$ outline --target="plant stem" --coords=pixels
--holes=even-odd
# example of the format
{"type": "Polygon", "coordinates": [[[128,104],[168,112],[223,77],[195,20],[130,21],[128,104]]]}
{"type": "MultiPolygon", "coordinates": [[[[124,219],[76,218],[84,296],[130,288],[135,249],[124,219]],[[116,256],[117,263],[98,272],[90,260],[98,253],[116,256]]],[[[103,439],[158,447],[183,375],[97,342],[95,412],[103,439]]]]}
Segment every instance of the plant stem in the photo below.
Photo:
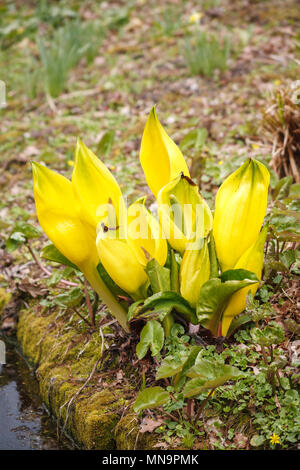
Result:
{"type": "Polygon", "coordinates": [[[191,423],[192,421],[193,407],[194,401],[193,399],[188,399],[187,402],[187,413],[188,419],[191,423]]]}
{"type": "Polygon", "coordinates": [[[92,326],[95,327],[95,317],[92,305],[91,304],[90,297],[88,292],[87,283],[86,279],[84,279],[84,290],[86,301],[87,306],[91,323],[92,326]]]}
{"type": "Polygon", "coordinates": [[[199,419],[209,399],[213,393],[215,389],[216,388],[212,388],[208,395],[203,402],[200,407],[197,413],[196,417],[194,421],[196,427],[197,422],[199,419]]]}
{"type": "Polygon", "coordinates": [[[172,313],[168,313],[163,320],[163,326],[165,334],[165,337],[168,337],[170,334],[171,329],[173,324],[174,324],[174,319],[172,313]]]}
{"type": "Polygon", "coordinates": [[[261,346],[263,358],[264,362],[267,367],[269,366],[269,364],[266,353],[264,346],[261,346]]]}
{"type": "Polygon", "coordinates": [[[180,423],[180,420],[171,414],[167,412],[164,410],[163,413],[171,419],[177,422],[178,423],[180,423]]]}

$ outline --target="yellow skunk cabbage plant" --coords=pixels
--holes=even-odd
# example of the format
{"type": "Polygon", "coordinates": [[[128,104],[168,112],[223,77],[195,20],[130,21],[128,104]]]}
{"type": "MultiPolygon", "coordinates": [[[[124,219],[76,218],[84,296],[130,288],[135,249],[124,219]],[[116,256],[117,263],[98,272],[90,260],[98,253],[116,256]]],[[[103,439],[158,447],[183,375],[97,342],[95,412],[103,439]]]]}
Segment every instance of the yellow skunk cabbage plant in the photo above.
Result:
{"type": "Polygon", "coordinates": [[[137,350],[138,357],[143,358],[149,348],[154,356],[159,353],[174,321],[203,326],[216,336],[230,334],[236,317],[245,309],[248,292],[255,294],[261,280],[267,227],[262,228],[267,206],[269,172],[262,163],[250,158],[224,181],[217,193],[214,215],[191,178],[187,165],[181,151],[168,135],[159,121],[153,107],[146,125],[141,142],[140,161],[149,187],[156,198],[157,216],[149,211],[143,195],[127,208],[118,183],[103,162],[79,140],[76,147],[74,168],[71,181],[38,163],[33,163],[33,183],[37,214],[41,226],[58,251],[80,270],[123,328],[129,333],[132,324],[145,324],[137,350]]]}

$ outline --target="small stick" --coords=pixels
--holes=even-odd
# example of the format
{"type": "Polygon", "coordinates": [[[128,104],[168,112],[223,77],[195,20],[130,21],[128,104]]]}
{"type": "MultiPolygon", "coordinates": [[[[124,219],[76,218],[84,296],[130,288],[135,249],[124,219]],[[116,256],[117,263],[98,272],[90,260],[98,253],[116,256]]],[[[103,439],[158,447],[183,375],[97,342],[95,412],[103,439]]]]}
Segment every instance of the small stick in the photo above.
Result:
{"type": "Polygon", "coordinates": [[[85,278],[84,280],[84,290],[87,306],[91,323],[92,326],[95,327],[95,317],[91,303],[89,293],[88,294],[87,282],[85,278]]]}
{"type": "Polygon", "coordinates": [[[70,407],[75,398],[79,396],[81,392],[87,385],[90,381],[94,374],[98,365],[102,360],[102,358],[99,358],[95,363],[91,372],[89,376],[86,380],[85,382],[79,390],[73,395],[71,399],[63,404],[60,408],[60,416],[61,414],[62,407],[63,409],[67,403],[68,404],[67,408],[66,417],[61,433],[61,435],[63,434],[66,428],[67,423],[69,414],[70,407]]]}
{"type": "Polygon", "coordinates": [[[85,321],[90,328],[91,326],[91,325],[89,321],[82,315],[78,311],[74,306],[73,308],[75,313],[83,320],[84,320],[84,323],[85,321]]]}
{"type": "MultiPolygon", "coordinates": [[[[51,271],[50,271],[45,267],[43,265],[34,252],[29,242],[29,240],[28,239],[26,244],[30,253],[31,254],[33,259],[39,267],[48,277],[52,275],[51,271]]],[[[62,279],[59,282],[66,285],[74,287],[78,287],[78,284],[73,282],[62,279]]]]}

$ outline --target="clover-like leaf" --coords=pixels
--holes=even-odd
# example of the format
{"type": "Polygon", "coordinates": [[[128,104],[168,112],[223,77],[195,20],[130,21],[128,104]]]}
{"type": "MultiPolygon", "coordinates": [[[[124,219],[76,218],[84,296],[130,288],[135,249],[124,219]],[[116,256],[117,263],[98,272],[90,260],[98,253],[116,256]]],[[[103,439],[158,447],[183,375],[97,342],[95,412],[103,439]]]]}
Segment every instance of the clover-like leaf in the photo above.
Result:
{"type": "Polygon", "coordinates": [[[56,304],[62,307],[67,307],[71,308],[75,307],[80,304],[83,298],[83,294],[82,289],[78,288],[74,288],[62,294],[55,296],[54,301],[56,304]]]}
{"type": "Polygon", "coordinates": [[[9,253],[15,250],[21,245],[27,241],[28,239],[37,238],[41,235],[41,231],[34,226],[28,223],[23,221],[18,221],[15,225],[9,237],[6,242],[6,248],[9,253]]]}
{"type": "Polygon", "coordinates": [[[281,344],[285,340],[285,336],[283,328],[275,322],[270,322],[265,328],[261,329],[257,328],[253,328],[250,333],[253,341],[261,346],[265,346],[267,347],[273,344],[281,344]]]}

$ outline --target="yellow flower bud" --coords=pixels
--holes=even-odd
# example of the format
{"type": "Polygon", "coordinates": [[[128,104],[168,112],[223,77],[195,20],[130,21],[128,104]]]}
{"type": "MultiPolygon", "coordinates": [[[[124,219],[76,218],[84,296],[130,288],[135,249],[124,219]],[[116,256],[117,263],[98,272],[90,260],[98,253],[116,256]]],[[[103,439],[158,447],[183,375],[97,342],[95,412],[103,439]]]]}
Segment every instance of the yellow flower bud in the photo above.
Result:
{"type": "Polygon", "coordinates": [[[43,230],[59,251],[82,271],[86,278],[105,304],[106,304],[125,331],[129,331],[126,312],[114,297],[102,280],[97,272],[97,266],[99,262],[99,258],[97,252],[95,242],[96,233],[94,228],[80,219],[80,209],[78,200],[75,195],[73,186],[71,182],[61,175],[52,171],[40,164],[32,162],[33,174],[33,180],[34,194],[38,219],[43,230]]]}
{"type": "Polygon", "coordinates": [[[213,231],[218,259],[221,265],[222,271],[233,269],[236,264],[242,255],[257,239],[265,216],[267,205],[268,189],[270,177],[268,170],[263,164],[253,159],[248,159],[243,165],[226,179],[219,189],[216,198],[216,202],[213,226],[213,231]]]}
{"type": "Polygon", "coordinates": [[[92,229],[82,223],[79,217],[79,205],[75,196],[72,184],[68,179],[38,163],[32,162],[34,194],[38,219],[43,230],[59,251],[73,263],[79,267],[90,258],[98,258],[95,246],[95,236],[92,229]]]}
{"type": "Polygon", "coordinates": [[[194,308],[197,303],[202,285],[210,278],[210,265],[208,245],[207,239],[199,239],[193,243],[193,249],[187,249],[185,250],[180,269],[180,293],[194,308]]]}
{"type": "Polygon", "coordinates": [[[199,193],[198,187],[194,184],[190,178],[182,174],[173,180],[161,189],[157,198],[159,216],[164,234],[173,248],[182,254],[190,242],[206,237],[212,227],[212,214],[206,202],[199,193]]]}
{"type": "Polygon", "coordinates": [[[189,171],[183,156],[179,148],[167,134],[157,117],[154,106],[151,111],[145,127],[142,139],[140,153],[140,161],[145,174],[147,183],[152,192],[156,197],[160,189],[176,177],[182,172],[189,177],[189,171]]]}
{"type": "Polygon", "coordinates": [[[80,202],[81,208],[81,217],[95,229],[100,220],[105,219],[110,206],[114,208],[116,225],[123,225],[126,215],[126,211],[124,202],[120,188],[115,179],[108,169],[94,153],[90,150],[78,138],[75,154],[75,164],[72,176],[72,182],[77,197],[80,202]]]}
{"type": "Polygon", "coordinates": [[[162,267],[165,263],[167,258],[168,249],[166,240],[163,236],[160,224],[150,212],[145,208],[145,202],[146,198],[142,198],[129,206],[127,213],[127,223],[128,243],[134,251],[140,263],[144,266],[152,259],[155,258],[162,267]]]}

